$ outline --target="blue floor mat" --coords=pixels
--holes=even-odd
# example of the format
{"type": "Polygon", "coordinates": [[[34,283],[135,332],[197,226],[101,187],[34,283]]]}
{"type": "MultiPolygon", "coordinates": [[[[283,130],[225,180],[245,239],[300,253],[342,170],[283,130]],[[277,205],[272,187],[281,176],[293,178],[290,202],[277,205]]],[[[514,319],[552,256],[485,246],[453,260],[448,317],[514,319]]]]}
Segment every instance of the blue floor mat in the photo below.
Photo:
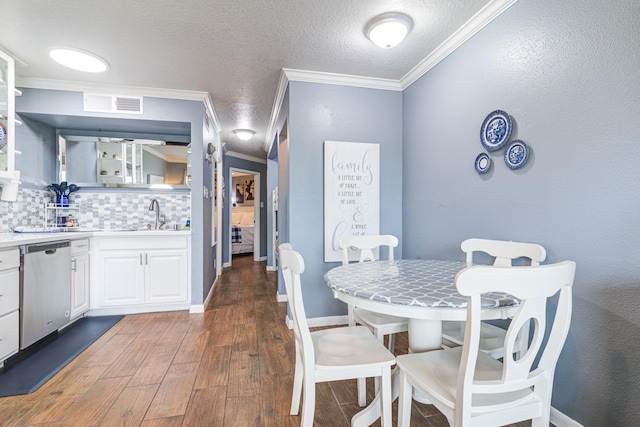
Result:
{"type": "Polygon", "coordinates": [[[86,317],[77,321],[72,325],[62,330],[58,335],[46,340],[41,344],[35,344],[34,347],[38,347],[35,351],[27,349],[28,357],[22,358],[20,354],[14,356],[8,360],[4,369],[0,374],[0,397],[33,393],[120,320],[125,316],[101,316],[97,317],[86,317]],[[17,358],[22,360],[14,362],[17,358]]]}

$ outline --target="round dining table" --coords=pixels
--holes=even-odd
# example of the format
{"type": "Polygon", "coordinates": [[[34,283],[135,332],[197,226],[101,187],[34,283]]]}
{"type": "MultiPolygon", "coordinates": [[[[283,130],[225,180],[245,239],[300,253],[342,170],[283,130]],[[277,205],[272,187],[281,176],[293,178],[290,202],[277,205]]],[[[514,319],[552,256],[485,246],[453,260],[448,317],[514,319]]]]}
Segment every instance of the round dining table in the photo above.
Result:
{"type": "MultiPolygon", "coordinates": [[[[348,304],[371,311],[407,318],[409,325],[409,352],[421,352],[442,348],[442,321],[466,321],[467,298],[458,293],[455,286],[455,278],[458,272],[467,266],[464,262],[440,260],[404,259],[392,261],[379,261],[349,264],[337,267],[327,272],[324,277],[325,283],[332,289],[334,297],[348,304]]],[[[484,294],[482,301],[482,316],[484,320],[509,318],[518,303],[517,299],[502,293],[484,294]]]]}
{"type": "MultiPolygon", "coordinates": [[[[335,298],[353,306],[380,313],[408,318],[409,352],[425,352],[442,348],[442,321],[466,321],[467,298],[458,293],[455,286],[455,278],[458,272],[466,267],[465,262],[438,260],[403,259],[392,261],[378,261],[348,264],[332,269],[325,274],[324,281],[332,290],[335,298]]],[[[513,315],[519,303],[517,299],[502,293],[483,294],[482,303],[482,316],[484,320],[509,318],[513,315]]],[[[378,402],[378,395],[371,404],[353,417],[352,427],[370,426],[379,416],[380,410],[378,402]]],[[[398,377],[396,368],[393,375],[393,400],[398,396],[398,377]]],[[[420,397],[414,395],[414,399],[424,402],[420,397]]]]}

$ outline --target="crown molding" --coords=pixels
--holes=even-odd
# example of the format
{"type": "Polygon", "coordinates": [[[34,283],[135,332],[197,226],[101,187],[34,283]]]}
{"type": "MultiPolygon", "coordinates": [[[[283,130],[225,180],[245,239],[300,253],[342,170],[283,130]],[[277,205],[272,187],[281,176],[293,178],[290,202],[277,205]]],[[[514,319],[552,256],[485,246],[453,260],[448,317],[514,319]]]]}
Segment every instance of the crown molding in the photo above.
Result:
{"type": "Polygon", "coordinates": [[[37,89],[60,90],[68,91],[105,93],[129,96],[142,96],[203,102],[207,113],[211,118],[217,133],[222,129],[214,107],[210,94],[206,92],[144,87],[81,82],[23,77],[16,76],[16,86],[37,89]]]}
{"type": "Polygon", "coordinates": [[[519,0],[492,0],[467,21],[455,32],[419,63],[403,77],[399,81],[402,91],[408,87],[429,71],[482,29],[519,0]]]}
{"type": "Polygon", "coordinates": [[[275,130],[276,123],[281,110],[288,85],[288,79],[284,69],[280,72],[280,77],[269,123],[263,145],[263,149],[268,153],[274,141],[275,130]]]}
{"type": "Polygon", "coordinates": [[[93,91],[103,93],[122,95],[141,96],[200,101],[204,102],[208,92],[179,90],[121,85],[106,84],[87,82],[57,80],[26,77],[17,77],[17,86],[30,88],[41,89],[62,90],[84,92],[93,91]]]}
{"type": "Polygon", "coordinates": [[[205,93],[203,101],[207,112],[213,123],[215,132],[219,134],[222,128],[216,113],[210,93],[205,93]]]}
{"type": "Polygon", "coordinates": [[[375,89],[398,91],[402,90],[398,80],[370,77],[350,75],[333,73],[308,71],[283,68],[283,71],[289,81],[295,81],[328,84],[375,89]]]}
{"type": "Polygon", "coordinates": [[[263,146],[264,150],[268,153],[274,141],[273,137],[275,133],[276,122],[280,113],[286,90],[290,81],[296,81],[310,83],[316,83],[384,90],[401,91],[402,89],[398,80],[369,77],[332,73],[283,68],[281,73],[268,128],[263,146]]]}
{"type": "Polygon", "coordinates": [[[259,158],[232,151],[226,151],[224,156],[229,156],[249,161],[257,163],[265,164],[267,163],[266,159],[259,158]]]}

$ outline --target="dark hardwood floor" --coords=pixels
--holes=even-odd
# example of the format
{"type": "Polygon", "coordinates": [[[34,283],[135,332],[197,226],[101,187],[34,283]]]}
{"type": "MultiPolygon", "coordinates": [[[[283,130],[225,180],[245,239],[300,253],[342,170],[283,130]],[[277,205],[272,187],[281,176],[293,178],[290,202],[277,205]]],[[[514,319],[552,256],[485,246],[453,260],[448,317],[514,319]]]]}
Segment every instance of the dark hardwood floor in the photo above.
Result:
{"type": "MultiPolygon", "coordinates": [[[[265,262],[253,262],[251,256],[234,257],[232,268],[226,269],[219,280],[206,313],[168,312],[127,316],[36,392],[29,395],[0,398],[0,426],[220,426],[231,427],[264,426],[268,427],[299,426],[300,417],[289,415],[293,372],[294,352],[292,333],[285,325],[286,303],[276,303],[277,273],[265,272],[265,262]]],[[[356,402],[356,385],[355,380],[318,384],[314,425],[325,427],[348,427],[350,418],[360,409],[356,402]]],[[[433,406],[414,403],[411,426],[448,427],[447,421],[433,406]]],[[[407,338],[405,333],[396,340],[396,352],[406,352],[407,338]]],[[[373,385],[371,381],[368,387],[369,401],[373,394],[373,385]]],[[[531,425],[527,422],[516,424],[520,427],[531,425]]],[[[394,402],[394,425],[396,417],[394,402]]]]}

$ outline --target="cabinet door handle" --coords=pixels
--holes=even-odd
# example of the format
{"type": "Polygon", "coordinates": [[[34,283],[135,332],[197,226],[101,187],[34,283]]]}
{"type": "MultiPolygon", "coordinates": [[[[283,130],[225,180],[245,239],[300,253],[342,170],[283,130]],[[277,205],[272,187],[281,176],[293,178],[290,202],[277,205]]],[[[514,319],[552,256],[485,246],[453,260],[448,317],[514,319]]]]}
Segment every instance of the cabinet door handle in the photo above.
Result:
{"type": "Polygon", "coordinates": [[[71,270],[75,272],[77,269],[76,263],[76,259],[74,257],[72,260],[71,270]]]}
{"type": "Polygon", "coordinates": [[[148,265],[148,253],[145,253],[145,265],[148,265]]]}
{"type": "Polygon", "coordinates": [[[143,265],[143,255],[144,254],[140,253],[140,265],[143,265]]]}

